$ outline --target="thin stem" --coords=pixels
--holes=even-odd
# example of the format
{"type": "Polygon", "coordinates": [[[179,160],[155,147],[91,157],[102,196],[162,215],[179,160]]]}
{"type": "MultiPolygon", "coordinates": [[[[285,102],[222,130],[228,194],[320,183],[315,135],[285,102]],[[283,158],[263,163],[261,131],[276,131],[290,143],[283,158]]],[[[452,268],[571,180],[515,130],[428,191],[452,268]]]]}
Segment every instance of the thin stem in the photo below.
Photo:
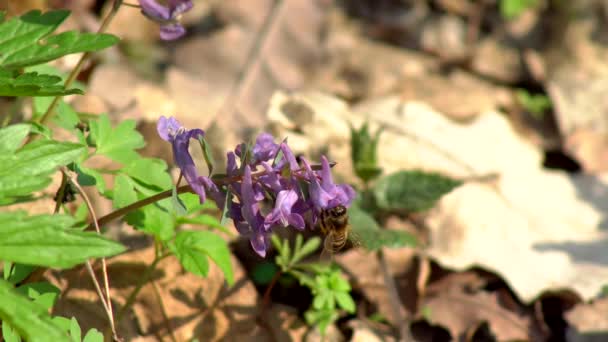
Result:
{"type": "Polygon", "coordinates": [[[278,280],[282,274],[282,271],[277,271],[274,275],[265,291],[263,298],[262,304],[264,309],[266,309],[270,303],[270,295],[272,290],[276,284],[278,280]]]}
{"type": "Polygon", "coordinates": [[[134,302],[137,296],[156,268],[156,267],[160,261],[171,254],[167,253],[160,256],[156,255],[154,260],[148,267],[144,272],[144,274],[140,278],[138,283],[135,288],[131,293],[128,298],[125,304],[118,312],[116,316],[116,321],[119,322],[121,321],[124,315],[134,302]]]}
{"type": "MultiPolygon", "coordinates": [[[[131,212],[145,206],[159,201],[172,196],[172,190],[168,190],[163,192],[156,194],[133,203],[125,207],[116,210],[98,219],[96,224],[102,226],[131,212]]],[[[216,185],[221,186],[230,184],[230,183],[239,181],[242,179],[242,175],[235,175],[237,176],[226,177],[213,180],[216,185]]],[[[185,193],[187,192],[194,193],[190,186],[191,185],[184,185],[176,188],[177,194],[185,193]]],[[[252,174],[252,179],[255,179],[266,174],[266,171],[262,171],[252,174]]],[[[311,165],[312,170],[320,170],[320,165],[311,165]]],[[[92,221],[86,229],[92,229],[95,223],[92,221]]],[[[332,168],[336,163],[331,163],[332,168]]],[[[302,171],[302,169],[296,171],[302,171]]]]}
{"type": "Polygon", "coordinates": [[[159,305],[161,313],[170,337],[173,342],[177,342],[173,329],[171,322],[167,313],[159,290],[157,285],[155,281],[151,281],[151,284],[153,288],[155,296],[159,305]]]}
{"type": "MultiPolygon", "coordinates": [[[[105,304],[104,301],[103,295],[100,290],[98,294],[99,294],[107,314],[114,340],[119,340],[116,332],[110,292],[109,279],[107,271],[107,266],[105,258],[101,258],[102,270],[102,275],[104,284],[105,296],[105,304]]],[[[97,218],[94,209],[90,200],[83,189],[78,182],[75,176],[69,177],[67,168],[63,167],[62,172],[64,179],[69,179],[69,181],[78,191],[85,203],[93,221],[97,234],[101,235],[100,227],[97,222],[97,218]]],[[[87,267],[97,289],[99,288],[99,285],[93,271],[89,261],[87,261],[87,267]]]]}
{"type": "MultiPolygon", "coordinates": [[[[91,52],[85,52],[81,57],[77,64],[74,68],[70,73],[64,84],[64,88],[69,87],[79,74],[85,62],[91,54],[91,52]]],[[[118,11],[122,3],[122,0],[114,0],[112,8],[103,20],[101,25],[96,33],[102,33],[106,31],[110,23],[118,11]]],[[[57,106],[62,96],[60,95],[55,97],[42,117],[37,122],[41,124],[44,124],[50,120],[54,114],[57,106]]]]}
{"type": "Polygon", "coordinates": [[[414,341],[409,329],[409,323],[402,311],[402,302],[398,292],[397,287],[393,278],[389,271],[389,268],[382,250],[378,250],[376,254],[381,270],[390,300],[391,307],[395,318],[396,324],[399,330],[399,340],[407,342],[414,341]]]}

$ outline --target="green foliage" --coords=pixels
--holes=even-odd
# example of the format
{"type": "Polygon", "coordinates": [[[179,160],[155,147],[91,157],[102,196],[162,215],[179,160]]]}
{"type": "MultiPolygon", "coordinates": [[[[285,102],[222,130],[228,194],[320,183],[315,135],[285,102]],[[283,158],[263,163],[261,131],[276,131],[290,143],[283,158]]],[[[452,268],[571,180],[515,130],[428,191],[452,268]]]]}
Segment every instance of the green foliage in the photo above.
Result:
{"type": "Polygon", "coordinates": [[[357,237],[358,242],[366,249],[370,251],[374,251],[378,250],[382,247],[396,248],[408,246],[416,246],[417,242],[415,237],[407,232],[387,229],[381,229],[375,219],[356,205],[352,205],[349,209],[349,220],[353,232],[357,237]]]}
{"type": "Polygon", "coordinates": [[[140,157],[134,150],[144,147],[145,143],[142,136],[135,129],[136,122],[132,120],[122,121],[116,128],[112,128],[108,116],[104,114],[94,121],[90,122],[90,136],[89,134],[90,143],[97,148],[96,153],[110,158],[126,165],[140,157]]]}
{"type": "Polygon", "coordinates": [[[38,140],[28,144],[17,150],[21,142],[30,130],[30,125],[16,125],[0,129],[0,151],[4,152],[0,154],[0,200],[7,204],[7,199],[20,196],[26,196],[32,192],[45,188],[51,181],[49,176],[60,166],[75,161],[85,150],[84,145],[50,140],[38,140]]]}
{"type": "Polygon", "coordinates": [[[373,193],[377,207],[382,210],[388,211],[415,212],[427,210],[433,206],[442,196],[462,184],[462,182],[448,178],[438,174],[419,171],[399,171],[378,180],[374,186],[373,193]]]}
{"type": "Polygon", "coordinates": [[[70,228],[74,222],[70,216],[62,215],[47,215],[27,216],[25,212],[6,212],[0,214],[0,260],[16,262],[26,264],[62,268],[68,268],[92,258],[111,256],[123,252],[125,248],[117,243],[90,232],[81,232],[70,228]]]}
{"type": "Polygon", "coordinates": [[[358,131],[351,126],[351,157],[356,175],[366,183],[371,180],[377,177],[382,173],[382,169],[378,166],[377,159],[377,146],[381,132],[379,129],[372,137],[370,134],[368,126],[366,122],[358,131]]]}
{"type": "Polygon", "coordinates": [[[540,120],[548,109],[550,109],[552,105],[550,99],[544,94],[532,94],[524,89],[518,89],[516,93],[517,101],[529,112],[537,119],[540,120]]]}
{"type": "Polygon", "coordinates": [[[5,339],[15,341],[14,332],[8,333],[9,338],[5,335],[4,327],[9,326],[28,341],[70,341],[68,335],[63,331],[59,325],[54,322],[48,313],[45,307],[37,303],[33,302],[15,290],[11,284],[3,280],[0,280],[0,313],[0,318],[3,322],[3,334],[5,339]]]}
{"type": "Polygon", "coordinates": [[[93,328],[89,330],[83,339],[81,338],[82,334],[80,326],[77,320],[73,317],[70,319],[59,316],[53,318],[53,322],[62,328],[63,331],[67,333],[71,337],[70,341],[75,342],[104,342],[103,334],[97,330],[93,328]]]}
{"type": "Polygon", "coordinates": [[[215,163],[211,149],[211,147],[209,143],[205,140],[204,136],[200,136],[202,137],[199,137],[199,143],[200,143],[204,158],[206,162],[209,172],[209,176],[211,176],[213,172],[214,168],[214,163],[215,163]]]}
{"type": "Polygon", "coordinates": [[[339,309],[350,313],[354,313],[356,308],[354,301],[350,295],[351,288],[348,282],[337,267],[313,263],[302,263],[303,259],[315,252],[321,243],[321,239],[317,237],[309,238],[304,244],[302,236],[298,233],[292,250],[288,240],[281,241],[277,235],[272,235],[271,240],[278,253],[275,262],[280,268],[282,272],[291,274],[303,285],[309,288],[313,296],[313,303],[305,315],[308,324],[317,326],[323,335],[327,327],[340,317],[339,309]]]}
{"type": "Polygon", "coordinates": [[[215,234],[205,231],[180,231],[175,238],[175,253],[183,267],[194,274],[202,276],[207,276],[209,268],[207,257],[213,260],[223,272],[229,285],[234,284],[234,278],[230,255],[230,251],[225,240],[215,234]]]}
{"type": "Polygon", "coordinates": [[[18,69],[33,65],[41,64],[72,53],[97,51],[113,45],[118,42],[118,38],[109,34],[79,33],[74,31],[69,31],[50,36],[69,15],[69,11],[64,10],[50,11],[45,13],[35,10],[22,15],[0,23],[0,61],[0,67],[7,69],[18,69]]]}
{"type": "Polygon", "coordinates": [[[499,6],[501,14],[504,18],[508,19],[512,19],[518,16],[526,10],[530,8],[534,7],[538,5],[538,0],[500,0],[499,6]]]}
{"type": "Polygon", "coordinates": [[[6,69],[0,68],[0,96],[51,96],[77,94],[83,94],[83,92],[77,88],[65,89],[61,83],[61,78],[53,75],[40,74],[36,72],[31,72],[20,74],[10,71],[6,69]]]}

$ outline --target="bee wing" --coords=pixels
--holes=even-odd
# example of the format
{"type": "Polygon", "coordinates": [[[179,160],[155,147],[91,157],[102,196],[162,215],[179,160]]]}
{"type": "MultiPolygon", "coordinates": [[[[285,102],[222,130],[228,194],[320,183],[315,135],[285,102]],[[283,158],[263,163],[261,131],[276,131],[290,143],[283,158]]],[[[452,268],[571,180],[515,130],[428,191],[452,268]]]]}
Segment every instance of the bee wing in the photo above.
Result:
{"type": "Polygon", "coordinates": [[[360,236],[356,233],[354,233],[352,229],[349,226],[348,239],[351,243],[353,247],[361,247],[362,245],[362,240],[360,236]]]}
{"type": "Polygon", "coordinates": [[[328,233],[324,239],[323,248],[320,259],[324,261],[332,261],[332,263],[334,258],[333,247],[334,236],[332,233],[328,233]]]}

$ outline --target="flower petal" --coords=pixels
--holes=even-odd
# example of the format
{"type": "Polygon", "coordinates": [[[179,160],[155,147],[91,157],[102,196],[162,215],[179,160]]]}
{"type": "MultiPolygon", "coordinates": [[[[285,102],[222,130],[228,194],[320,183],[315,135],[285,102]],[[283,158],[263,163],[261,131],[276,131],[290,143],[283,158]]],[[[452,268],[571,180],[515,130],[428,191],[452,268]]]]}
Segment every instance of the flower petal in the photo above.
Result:
{"type": "Polygon", "coordinates": [[[173,40],[177,39],[183,36],[186,32],[185,28],[181,25],[176,23],[174,24],[161,25],[160,32],[160,37],[161,39],[166,41],[173,40]]]}
{"type": "Polygon", "coordinates": [[[161,5],[154,0],[138,0],[142,11],[146,16],[152,20],[159,21],[165,21],[171,19],[171,12],[169,8],[161,5]]]}
{"type": "Polygon", "coordinates": [[[177,17],[185,12],[189,11],[193,6],[193,4],[191,0],[169,0],[168,3],[172,18],[177,18],[177,17]]]}

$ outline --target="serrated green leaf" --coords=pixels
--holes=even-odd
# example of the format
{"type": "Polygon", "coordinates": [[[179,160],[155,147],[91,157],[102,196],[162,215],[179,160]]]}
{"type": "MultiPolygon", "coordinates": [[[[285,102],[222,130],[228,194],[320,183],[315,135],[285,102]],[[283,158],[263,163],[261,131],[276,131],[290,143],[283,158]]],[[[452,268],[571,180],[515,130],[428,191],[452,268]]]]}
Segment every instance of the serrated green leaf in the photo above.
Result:
{"type": "Polygon", "coordinates": [[[92,258],[111,256],[122,252],[126,249],[119,243],[106,239],[92,232],[81,232],[71,229],[74,219],[65,215],[47,215],[27,216],[22,212],[0,213],[0,259],[25,264],[61,268],[68,268],[92,258]]]}
{"type": "Polygon", "coordinates": [[[49,140],[38,140],[24,146],[13,156],[9,156],[10,159],[0,160],[0,177],[5,175],[16,174],[28,175],[29,176],[46,174],[55,170],[58,166],[65,165],[75,160],[85,151],[85,147],[79,144],[49,140]]]}
{"type": "Polygon", "coordinates": [[[384,177],[377,181],[374,187],[373,192],[376,204],[380,209],[390,211],[395,211],[416,212],[430,209],[440,198],[463,183],[460,181],[454,180],[435,173],[430,173],[419,171],[400,171],[384,177]]]}
{"type": "Polygon", "coordinates": [[[16,69],[47,62],[72,53],[97,51],[113,45],[119,41],[118,37],[108,34],[82,33],[70,31],[51,36],[50,35],[69,15],[69,11],[61,10],[42,13],[35,9],[19,17],[15,17],[0,24],[0,52],[0,67],[16,69]]]}
{"type": "Polygon", "coordinates": [[[158,190],[168,190],[172,185],[172,181],[170,176],[167,172],[167,166],[164,160],[152,158],[137,158],[121,170],[131,177],[147,185],[153,186],[158,190]]]}
{"type": "Polygon", "coordinates": [[[81,90],[76,88],[66,89],[61,82],[61,78],[53,75],[41,74],[35,72],[31,72],[20,74],[14,74],[5,70],[0,67],[0,96],[12,96],[16,97],[31,96],[53,96],[77,94],[84,94],[81,90]]]}
{"type": "Polygon", "coordinates": [[[291,261],[292,264],[296,264],[304,258],[313,253],[317,250],[321,243],[321,239],[315,236],[308,239],[304,245],[301,248],[294,251],[294,255],[291,261]]]}
{"type": "Polygon", "coordinates": [[[205,231],[181,231],[176,235],[175,243],[178,258],[185,269],[195,274],[202,276],[206,276],[208,272],[208,264],[207,257],[211,258],[223,272],[227,282],[231,286],[234,282],[234,278],[230,255],[230,251],[225,240],[215,234],[205,231]]]}
{"type": "Polygon", "coordinates": [[[105,181],[101,173],[94,169],[89,168],[81,166],[82,165],[78,165],[74,168],[77,173],[77,179],[78,183],[82,186],[95,186],[101,194],[107,197],[106,193],[107,189],[105,181]]]}
{"type": "Polygon", "coordinates": [[[381,229],[373,218],[373,217],[355,205],[352,205],[349,209],[349,220],[353,233],[364,248],[371,251],[375,251],[383,247],[395,248],[407,246],[416,246],[416,239],[410,234],[406,232],[386,229],[381,229]]]}
{"type": "Polygon", "coordinates": [[[113,208],[122,208],[138,200],[137,194],[134,188],[134,183],[131,178],[123,174],[120,174],[114,178],[113,197],[113,208]]]}
{"type": "Polygon", "coordinates": [[[147,206],[142,209],[144,216],[140,224],[134,224],[140,230],[151,234],[161,241],[166,241],[173,238],[175,230],[175,223],[171,214],[164,209],[155,204],[147,206]]]}
{"type": "Polygon", "coordinates": [[[46,309],[38,304],[31,301],[17,292],[10,283],[0,280],[0,312],[0,319],[5,322],[16,330],[20,336],[24,337],[28,341],[71,341],[67,334],[63,332],[61,328],[53,322],[46,309]]]}
{"type": "Polygon", "coordinates": [[[0,129],[0,155],[10,154],[16,151],[21,145],[23,141],[30,131],[31,126],[27,124],[14,124],[0,129]]]}
{"type": "Polygon", "coordinates": [[[135,121],[131,120],[122,121],[116,128],[112,128],[110,122],[109,118],[105,113],[96,120],[90,121],[90,139],[97,148],[96,153],[100,154],[127,165],[140,157],[134,150],[144,147],[145,143],[141,134],[135,130],[136,125],[135,121]]]}

